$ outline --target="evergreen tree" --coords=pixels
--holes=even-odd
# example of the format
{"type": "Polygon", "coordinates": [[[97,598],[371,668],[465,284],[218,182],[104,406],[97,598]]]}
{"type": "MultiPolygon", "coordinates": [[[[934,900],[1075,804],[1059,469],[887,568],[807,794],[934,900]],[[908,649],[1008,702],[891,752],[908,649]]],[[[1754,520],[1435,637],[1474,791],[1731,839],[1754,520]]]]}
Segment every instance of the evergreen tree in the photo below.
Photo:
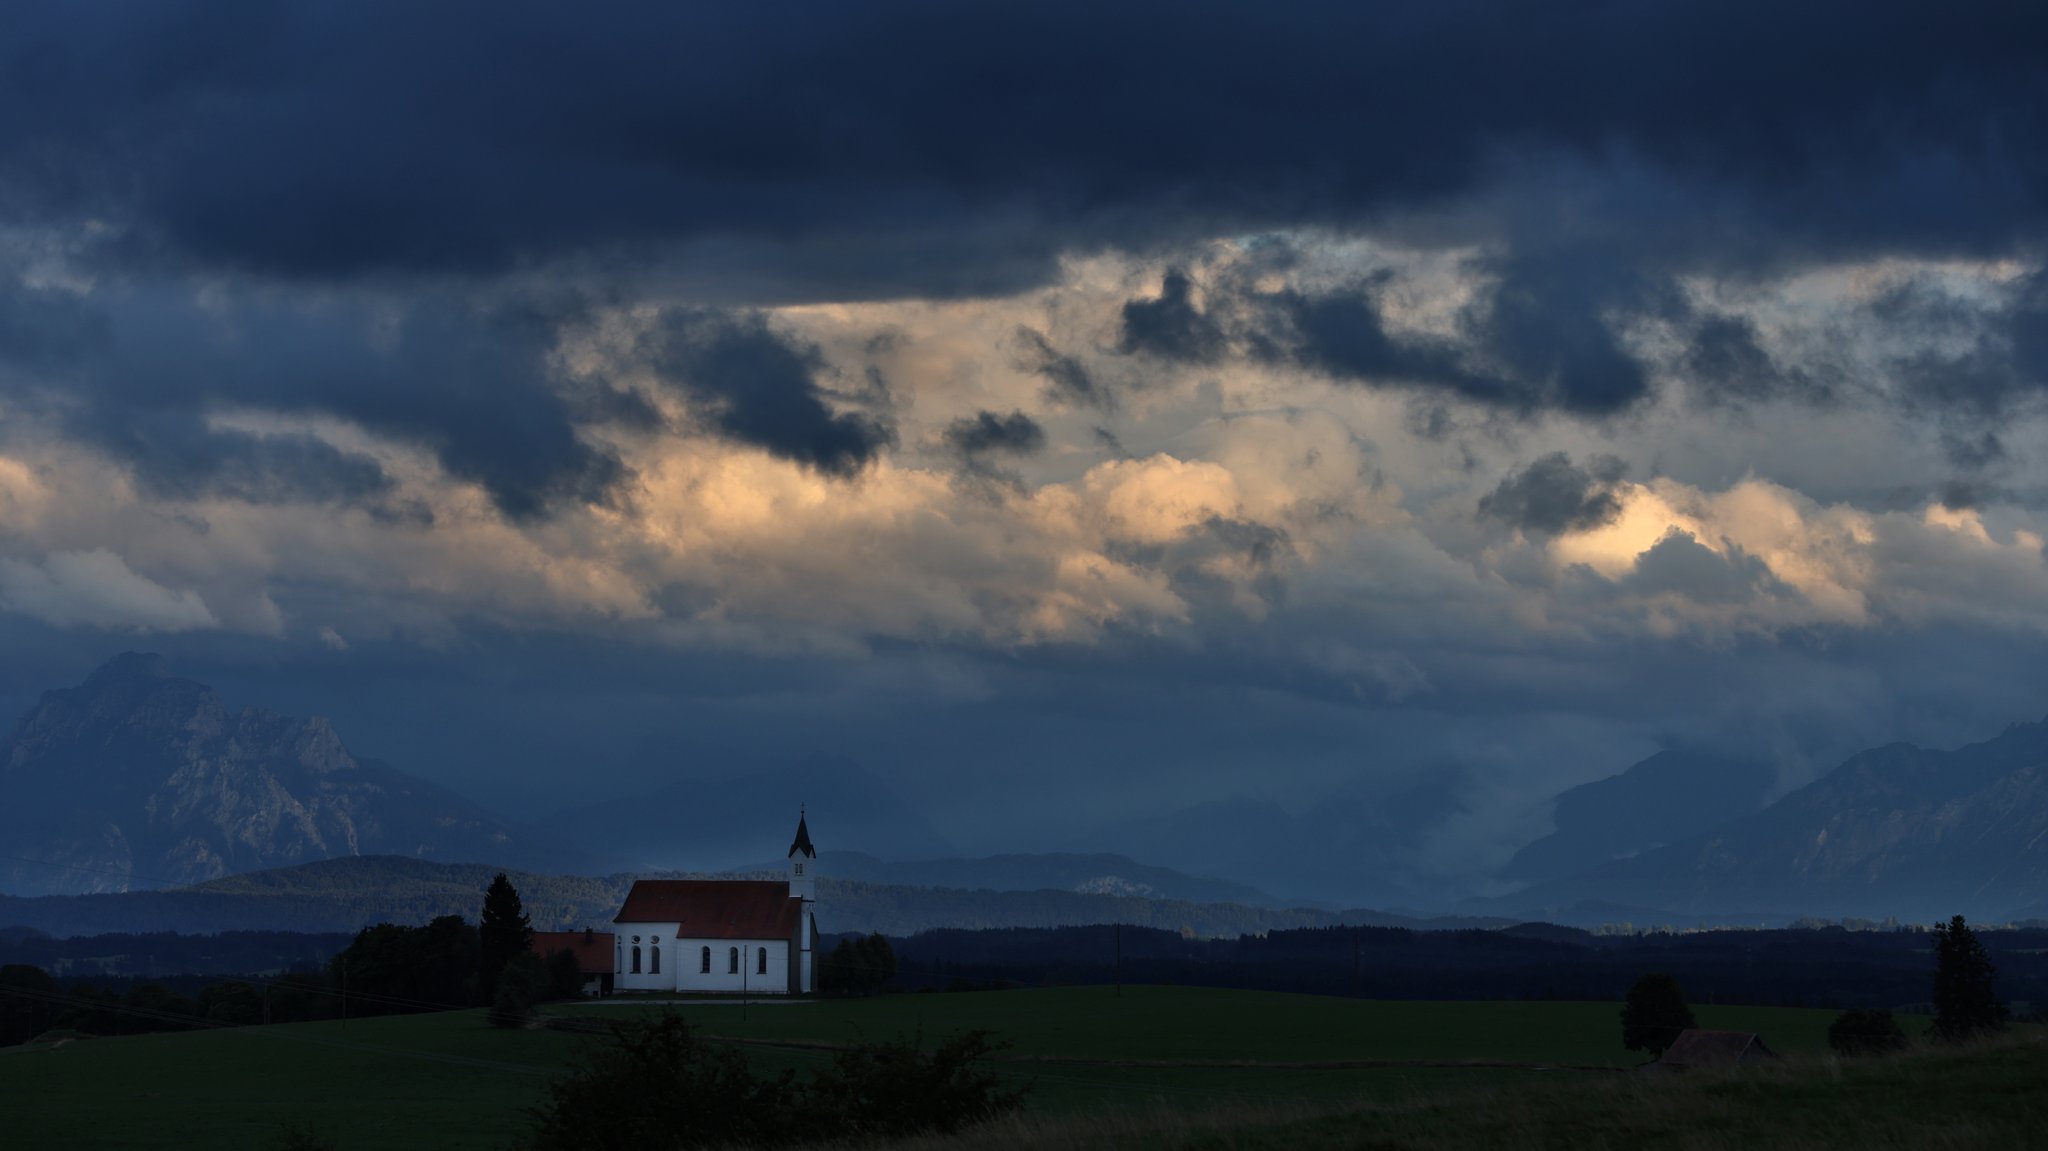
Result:
{"type": "Polygon", "coordinates": [[[1629,991],[1621,1015],[1625,1049],[1647,1051],[1657,1058],[1676,1040],[1680,1032],[1696,1026],[1695,1019],[1677,982],[1667,974],[1646,974],[1638,979],[1629,991]]]}
{"type": "Polygon", "coordinates": [[[529,918],[524,912],[519,895],[504,873],[499,872],[486,892],[481,914],[478,971],[479,988],[486,1003],[493,1002],[498,976],[508,962],[530,949],[532,929],[529,918]]]}
{"type": "Polygon", "coordinates": [[[1979,1035],[2004,1029],[2007,1011],[1996,995],[1996,967],[1962,915],[1955,915],[1948,924],[1937,924],[1934,929],[1937,964],[1933,997],[1936,1015],[1933,1031],[1935,1038],[1947,1041],[1963,1041],[1979,1035]]]}

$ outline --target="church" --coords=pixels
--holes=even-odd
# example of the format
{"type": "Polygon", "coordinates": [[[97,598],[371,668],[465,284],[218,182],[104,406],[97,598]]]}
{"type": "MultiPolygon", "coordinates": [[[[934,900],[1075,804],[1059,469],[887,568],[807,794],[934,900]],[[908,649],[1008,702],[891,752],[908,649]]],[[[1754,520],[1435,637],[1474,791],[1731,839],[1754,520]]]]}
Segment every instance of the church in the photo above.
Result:
{"type": "Polygon", "coordinates": [[[802,813],[789,851],[787,880],[636,880],[614,922],[613,988],[618,991],[661,991],[681,993],[804,994],[816,991],[815,942],[815,851],[802,813]]]}

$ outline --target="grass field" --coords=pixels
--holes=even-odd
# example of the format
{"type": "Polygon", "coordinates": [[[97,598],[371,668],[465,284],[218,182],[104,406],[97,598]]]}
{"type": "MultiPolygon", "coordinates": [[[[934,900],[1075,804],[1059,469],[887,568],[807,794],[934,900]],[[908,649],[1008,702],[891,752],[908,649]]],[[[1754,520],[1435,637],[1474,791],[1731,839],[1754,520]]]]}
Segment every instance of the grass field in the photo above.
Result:
{"type": "MultiPolygon", "coordinates": [[[[1031,1107],[1037,1122],[1070,1122],[1109,1112],[1220,1110],[1314,1124],[1332,1108],[1407,1107],[1466,1093],[1626,1079],[1609,1071],[1639,1060],[1619,1047],[1618,1006],[1592,1003],[1427,1003],[1356,1000],[1190,988],[1128,987],[922,995],[740,1008],[728,1005],[681,1008],[704,1032],[740,1040],[763,1068],[808,1066],[830,1057],[824,1046],[918,1031],[933,1039],[971,1027],[987,1028],[1010,1042],[1004,1071],[1032,1084],[1031,1107]]],[[[525,1127],[522,1112],[586,1040],[554,1030],[499,1031],[470,1012],[79,1041],[52,1049],[0,1052],[0,1103],[11,1145],[81,1147],[261,1147],[288,1122],[301,1122],[349,1151],[376,1148],[503,1148],[525,1127]]],[[[1784,1053],[1820,1053],[1831,1011],[1700,1006],[1701,1025],[1757,1031],[1784,1053]]],[[[579,1008],[580,1015],[618,1019],[660,1008],[622,1005],[579,1008]]]]}

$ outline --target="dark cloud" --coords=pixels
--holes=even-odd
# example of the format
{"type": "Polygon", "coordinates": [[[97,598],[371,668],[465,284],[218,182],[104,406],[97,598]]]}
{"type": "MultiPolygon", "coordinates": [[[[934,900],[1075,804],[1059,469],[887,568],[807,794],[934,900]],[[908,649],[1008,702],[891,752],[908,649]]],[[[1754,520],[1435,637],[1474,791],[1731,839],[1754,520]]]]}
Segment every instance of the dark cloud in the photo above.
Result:
{"type": "Polygon", "coordinates": [[[771,329],[761,316],[676,308],[646,337],[644,350],[657,371],[705,409],[707,424],[719,434],[831,475],[848,476],[858,472],[895,441],[894,426],[864,411],[834,412],[818,379],[826,369],[821,354],[813,347],[795,344],[771,329]]]}
{"type": "Polygon", "coordinates": [[[1521,472],[1509,475],[1477,504],[1479,514],[1524,530],[1553,535],[1593,529],[1612,522],[1621,512],[1621,503],[1613,488],[1626,472],[1626,464],[1613,457],[1592,457],[1584,468],[1574,464],[1565,452],[1555,452],[1537,459],[1521,472]]]}
{"type": "Polygon", "coordinates": [[[1136,299],[1125,302],[1121,310],[1120,351],[1126,354],[1141,352],[1178,362],[1204,364],[1216,362],[1227,350],[1226,337],[1220,325],[1192,304],[1192,282],[1182,269],[1170,267],[1164,275],[1160,297],[1152,300],[1136,299]]]}
{"type": "Polygon", "coordinates": [[[1947,8],[1938,22],[1905,0],[1640,4],[1601,0],[1568,9],[1462,0],[1416,8],[1330,3],[1188,9],[1166,0],[935,5],[919,0],[723,11],[641,2],[570,14],[546,6],[500,5],[482,22],[466,7],[355,0],[277,6],[124,4],[117,13],[49,0],[13,9],[0,76],[0,211],[16,219],[133,221],[132,255],[315,279],[393,271],[491,273],[588,252],[616,258],[657,245],[700,245],[721,270],[846,294],[971,292],[1051,274],[1059,251],[1305,224],[1350,225],[1458,197],[1554,160],[1596,170],[1625,161],[1712,202],[1636,203],[1645,237],[1708,262],[1771,246],[1812,256],[1861,250],[1994,248],[2040,234],[2048,125],[2037,113],[2048,85],[2039,61],[2048,16],[2033,6],[1978,0],[1947,8]]]}
{"type": "Polygon", "coordinates": [[[1836,386],[1828,380],[1835,371],[1813,372],[1804,367],[1781,365],[1760,343],[1755,325],[1745,317],[1729,315],[1707,315],[1699,321],[1684,352],[1679,366],[1695,385],[1701,398],[1711,403],[1739,403],[1792,397],[1814,403],[1826,403],[1836,398],[1836,386]]]}
{"type": "Polygon", "coordinates": [[[1054,348],[1042,332],[1020,325],[1015,334],[1018,347],[1015,361],[1019,369],[1040,375],[1048,381],[1047,397],[1057,403],[1095,408],[1107,411],[1116,408],[1115,397],[1077,358],[1054,348]]]}
{"type": "Polygon", "coordinates": [[[317,445],[307,437],[260,437],[208,427],[207,416],[221,409],[344,417],[374,431],[424,446],[456,477],[482,484],[508,516],[534,517],[556,500],[602,501],[625,473],[616,457],[579,436],[577,414],[559,390],[548,362],[561,326],[581,315],[575,302],[512,300],[483,303],[428,293],[407,298],[283,300],[260,293],[223,292],[205,303],[182,290],[116,287],[75,310],[67,307],[61,356],[44,355],[35,372],[0,377],[0,390],[27,405],[53,412],[71,434],[115,452],[159,489],[193,496],[215,484],[232,493],[345,499],[382,492],[381,470],[364,458],[317,445]],[[308,470],[299,482],[284,476],[294,466],[308,470]]]}
{"type": "Polygon", "coordinates": [[[239,430],[211,428],[191,413],[139,413],[122,418],[100,418],[83,426],[96,445],[129,463],[144,486],[157,495],[184,500],[214,496],[261,504],[312,502],[376,506],[395,486],[375,458],[344,451],[313,436],[301,434],[258,435],[239,430]]]}
{"type": "Polygon", "coordinates": [[[1776,594],[1796,594],[1773,575],[1764,561],[1729,543],[1725,554],[1713,551],[1684,530],[1673,528],[1656,544],[1637,558],[1635,568],[1619,582],[1623,589],[1640,595],[1674,594],[1700,604],[1731,604],[1744,602],[1763,590],[1776,594]]]}
{"type": "Polygon", "coordinates": [[[1045,431],[1036,421],[1021,411],[1013,411],[1006,416],[982,409],[974,416],[955,419],[944,429],[943,438],[949,447],[969,459],[986,454],[1029,455],[1042,450],[1046,441],[1045,431]]]}
{"type": "Polygon", "coordinates": [[[1384,296],[1397,286],[1395,274],[1383,271],[1337,289],[1260,291],[1241,277],[1211,289],[1209,311],[1195,309],[1185,275],[1170,271],[1160,298],[1125,302],[1120,348],[1187,363],[1214,363],[1236,346],[1258,361],[1285,363],[1345,381],[1407,389],[1517,411],[1551,408],[1598,417],[1624,410],[1649,394],[1647,368],[1623,346],[1616,326],[1635,316],[1683,311],[1666,278],[1636,272],[1610,251],[1571,249],[1542,255],[1488,259],[1479,270],[1491,275],[1491,286],[1459,314],[1454,335],[1391,330],[1385,319],[1384,296]]]}

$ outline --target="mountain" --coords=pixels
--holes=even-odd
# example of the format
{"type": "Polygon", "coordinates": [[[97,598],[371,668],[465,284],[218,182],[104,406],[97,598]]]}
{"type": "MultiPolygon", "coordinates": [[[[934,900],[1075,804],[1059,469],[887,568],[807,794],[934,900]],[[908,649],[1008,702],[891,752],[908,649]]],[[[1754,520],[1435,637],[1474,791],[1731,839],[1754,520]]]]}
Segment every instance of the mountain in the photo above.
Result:
{"type": "Polygon", "coordinates": [[[1994,739],[1952,751],[1929,750],[1901,743],[1862,752],[1805,788],[1704,835],[1474,906],[1539,913],[1587,901],[1604,901],[1662,910],[1681,920],[1708,915],[1739,921],[1731,912],[1933,920],[1957,913],[2000,919],[2048,900],[2048,722],[2014,725],[1994,739]]]}
{"type": "MultiPolygon", "coordinates": [[[[219,879],[186,888],[30,898],[0,896],[0,926],[31,928],[58,936],[169,931],[197,934],[236,931],[350,932],[378,922],[419,923],[449,913],[475,920],[495,867],[442,863],[416,858],[367,856],[335,859],[219,879]]],[[[825,932],[878,931],[898,936],[940,927],[1045,927],[1119,923],[1168,929],[1199,937],[1230,937],[1282,929],[1350,924],[1444,929],[1506,926],[1505,920],[1472,917],[1425,920],[1364,910],[1286,909],[1057,891],[1006,892],[897,886],[826,877],[819,877],[817,919],[825,932]]],[[[514,870],[509,874],[536,929],[572,929],[609,924],[638,874],[591,877],[538,874],[514,870]]]]}
{"type": "Polygon", "coordinates": [[[128,652],[109,661],[78,687],[46,692],[0,745],[0,791],[10,800],[0,812],[0,889],[22,894],[112,891],[179,884],[296,862],[377,853],[510,864],[575,866],[589,861],[516,829],[466,799],[376,761],[356,759],[326,719],[292,717],[252,708],[230,710],[210,687],[172,675],[159,656],[128,652]]]}
{"type": "Polygon", "coordinates": [[[669,773],[687,778],[654,792],[568,810],[540,825],[548,835],[566,841],[602,846],[609,853],[642,869],[717,870],[742,866],[761,857],[763,827],[793,832],[800,804],[817,809],[811,825],[820,845],[835,850],[853,850],[892,859],[956,856],[959,850],[901,794],[853,760],[841,756],[775,757],[699,752],[679,754],[669,773]]]}
{"type": "Polygon", "coordinates": [[[1775,769],[1764,762],[1683,750],[1665,750],[1639,762],[1615,776],[1578,786],[1557,796],[1553,833],[1522,848],[1498,873],[1501,879],[1527,884],[1560,879],[1669,844],[1688,840],[1762,808],[1776,781],[1775,769]]]}
{"type": "Polygon", "coordinates": [[[1417,852],[1430,830],[1463,809],[1461,791],[1467,781],[1461,772],[1440,770],[1383,793],[1342,791],[1325,797],[1299,816],[1265,798],[1241,797],[1200,802],[1158,814],[1099,826],[1069,842],[1073,850],[1108,851],[1194,875],[1228,875],[1239,882],[1328,905],[1430,903],[1436,899],[1435,879],[1417,870],[1417,852]]]}
{"type": "MultiPolygon", "coordinates": [[[[1288,904],[1256,888],[1219,879],[1195,877],[1171,869],[1139,863],[1122,855],[1103,853],[1004,854],[974,859],[957,858],[891,862],[861,852],[821,851],[819,873],[841,879],[888,885],[999,891],[1055,891],[1280,908],[1288,904]]],[[[751,870],[771,870],[780,866],[780,861],[759,864],[751,870]]]]}

